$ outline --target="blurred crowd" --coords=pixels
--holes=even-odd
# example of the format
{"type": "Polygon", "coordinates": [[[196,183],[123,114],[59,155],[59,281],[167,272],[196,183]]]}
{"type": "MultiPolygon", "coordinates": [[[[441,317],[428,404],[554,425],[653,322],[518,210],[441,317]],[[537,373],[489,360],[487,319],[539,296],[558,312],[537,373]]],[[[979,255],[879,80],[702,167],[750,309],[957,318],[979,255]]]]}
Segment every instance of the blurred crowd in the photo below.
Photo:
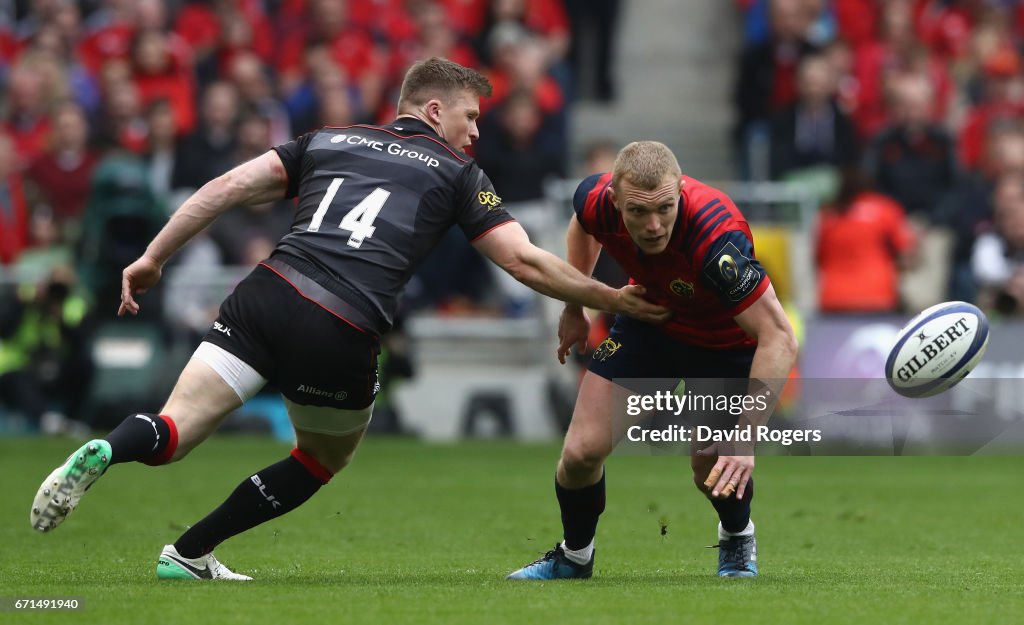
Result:
{"type": "MultiPolygon", "coordinates": [[[[106,252],[106,242],[89,239],[113,235],[94,210],[125,216],[133,207],[106,207],[113,198],[127,206],[126,194],[136,195],[139,221],[160,220],[186,195],[225,170],[299,134],[320,127],[391,121],[403,73],[414,60],[437,55],[486,70],[496,90],[485,106],[493,110],[477,154],[509,200],[538,198],[544,177],[563,173],[566,146],[566,103],[573,94],[570,13],[579,3],[557,0],[101,0],[78,2],[65,0],[0,1],[0,77],[5,93],[0,119],[0,178],[4,183],[0,264],[53,262],[53,249],[64,246],[78,262],[106,252]]],[[[287,212],[270,207],[249,207],[210,232],[217,259],[226,264],[249,264],[260,259],[288,225],[287,212]]],[[[607,77],[591,91],[597,97],[611,97],[607,77]]],[[[133,235],[136,247],[144,243],[146,228],[133,235]]]]}
{"type": "MultiPolygon", "coordinates": [[[[186,196],[212,178],[279,143],[317,127],[391,121],[402,75],[413,61],[437,55],[483,70],[494,85],[494,97],[487,99],[475,155],[513,212],[544,198],[546,181],[582,172],[569,166],[569,106],[576,101],[614,102],[615,32],[622,0],[0,0],[0,278],[0,374],[0,402],[39,416],[55,405],[73,413],[88,397],[90,336],[95,335],[97,312],[108,319],[117,305],[120,273],[186,196]]],[[[1024,314],[1024,4],[1011,0],[734,0],[742,16],[743,47],[736,70],[734,143],[738,178],[796,185],[815,195],[822,207],[814,234],[818,307],[824,314],[914,312],[941,300],[974,301],[992,314],[1024,314]]],[[[147,296],[148,323],[193,342],[206,331],[221,297],[194,287],[224,267],[252,265],[265,257],[290,224],[292,203],[282,202],[231,210],[173,261],[179,281],[147,296]]],[[[523,314],[522,299],[493,297],[499,279],[455,232],[409,283],[406,312],[424,307],[445,313],[523,314]]],[[[598,142],[585,151],[584,173],[609,170],[618,145],[598,142]]],[[[621,270],[603,258],[596,274],[614,284],[624,280],[621,270]]]]}
{"type": "Polygon", "coordinates": [[[786,181],[815,191],[824,204],[816,235],[820,310],[839,313],[912,312],[944,299],[975,301],[991,312],[1010,315],[1024,313],[1024,101],[1024,5],[1014,0],[736,0],[743,11],[744,49],[740,59],[735,96],[737,123],[734,138],[740,171],[746,179],[786,181]]]}
{"type": "MultiPolygon", "coordinates": [[[[495,89],[487,101],[476,155],[508,203],[540,200],[546,179],[564,177],[568,150],[567,106],[572,99],[613,100],[610,60],[616,0],[0,0],[0,275],[0,349],[0,400],[37,416],[55,402],[73,411],[89,375],[78,366],[95,312],[110,318],[119,300],[120,270],[136,257],[181,201],[212,178],[288,139],[320,127],[392,121],[403,73],[417,59],[439,55],[486,72],[495,89]],[[54,353],[62,367],[45,365],[54,353]]],[[[284,201],[260,206],[244,206],[227,213],[172,261],[179,285],[148,294],[142,315],[192,340],[206,332],[222,293],[212,298],[191,287],[224,267],[251,265],[265,258],[291,224],[292,204],[284,201]]],[[[442,308],[476,296],[490,282],[466,242],[452,241],[424,267],[409,300],[412,305],[442,308]]]]}

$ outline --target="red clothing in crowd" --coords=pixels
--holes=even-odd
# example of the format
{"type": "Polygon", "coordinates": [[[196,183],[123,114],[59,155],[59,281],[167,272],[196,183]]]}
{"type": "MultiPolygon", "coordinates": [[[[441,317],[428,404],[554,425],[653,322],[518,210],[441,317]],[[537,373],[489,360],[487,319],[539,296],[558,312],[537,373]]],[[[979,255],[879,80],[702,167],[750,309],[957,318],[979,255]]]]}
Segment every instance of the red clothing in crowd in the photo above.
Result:
{"type": "Polygon", "coordinates": [[[440,4],[445,8],[448,15],[449,23],[456,31],[469,37],[477,36],[483,29],[486,17],[487,0],[440,0],[440,4]]]}
{"type": "Polygon", "coordinates": [[[878,4],[872,0],[834,0],[834,7],[837,24],[840,36],[852,49],[856,48],[877,38],[879,18],[880,13],[878,4]]]}
{"type": "Polygon", "coordinates": [[[0,181],[0,264],[7,264],[13,262],[24,248],[28,247],[29,237],[29,219],[19,176],[11,175],[4,181],[0,181]]]}
{"type": "MultiPolygon", "coordinates": [[[[561,110],[565,103],[564,97],[560,87],[555,79],[550,76],[545,76],[533,89],[534,100],[545,114],[555,113],[561,110]]],[[[499,106],[515,87],[506,73],[496,72],[485,72],[492,85],[492,96],[483,100],[481,104],[481,110],[486,111],[499,106]]]]}
{"type": "Polygon", "coordinates": [[[823,213],[819,222],[816,255],[819,277],[819,307],[824,312],[883,312],[896,310],[899,303],[899,256],[914,246],[915,238],[901,206],[890,198],[876,193],[863,193],[854,200],[846,211],[828,210],[823,213]]]}
{"type": "Polygon", "coordinates": [[[17,40],[9,30],[0,26],[0,65],[6,66],[11,64],[16,57],[19,50],[19,46],[17,40]]]}
{"type": "MultiPolygon", "coordinates": [[[[392,21],[397,15],[408,16],[405,0],[348,0],[348,21],[354,25],[369,28],[392,21]]],[[[447,13],[450,25],[459,33],[469,37],[475,36],[482,30],[485,20],[488,0],[437,0],[447,13]]],[[[290,32],[296,30],[308,18],[308,0],[283,0],[278,15],[278,25],[282,31],[290,32]]]]}
{"type": "MultiPolygon", "coordinates": [[[[380,74],[383,70],[384,61],[377,52],[372,37],[364,30],[356,28],[347,28],[327,44],[334,61],[344,70],[350,81],[357,81],[369,72],[380,74]]],[[[291,37],[282,43],[277,62],[279,72],[285,74],[305,71],[305,56],[308,45],[313,42],[308,34],[291,37]]]]}
{"type": "Polygon", "coordinates": [[[933,0],[917,0],[915,7],[915,29],[922,42],[926,44],[933,53],[944,59],[962,59],[970,50],[971,39],[976,20],[970,8],[945,1],[933,0]]]}
{"type": "Polygon", "coordinates": [[[567,14],[562,0],[526,0],[523,23],[527,28],[543,36],[568,36],[570,26],[567,14]]]}
{"type": "Polygon", "coordinates": [[[273,63],[275,48],[275,39],[271,24],[259,3],[252,0],[236,0],[236,14],[232,17],[244,20],[249,32],[248,41],[233,42],[226,39],[221,16],[209,6],[194,4],[185,5],[179,12],[174,31],[187,42],[198,54],[205,54],[212,50],[217,50],[219,71],[224,75],[234,56],[244,51],[252,51],[266,63],[273,63]]]}
{"type": "Polygon", "coordinates": [[[38,188],[41,194],[52,209],[55,216],[60,220],[80,217],[84,209],[91,185],[92,172],[100,158],[98,154],[87,149],[78,161],[70,162],[61,158],[59,154],[52,152],[45,153],[33,161],[26,172],[27,176],[38,188]]]}
{"type": "Polygon", "coordinates": [[[15,150],[23,162],[29,162],[45,151],[50,133],[51,122],[48,116],[39,115],[32,117],[23,116],[16,119],[6,121],[2,125],[2,131],[11,137],[14,143],[15,150]]]}
{"type": "Polygon", "coordinates": [[[146,107],[159,100],[166,100],[172,110],[179,133],[186,134],[192,131],[196,123],[196,112],[194,87],[190,70],[173,58],[167,71],[157,74],[150,74],[136,71],[133,76],[133,81],[138,91],[141,104],[146,107]]]}
{"type": "MultiPolygon", "coordinates": [[[[886,77],[890,72],[908,70],[885,42],[878,41],[865,44],[855,51],[854,75],[859,85],[857,106],[853,114],[854,120],[862,137],[872,137],[889,124],[888,110],[886,105],[885,82],[886,77]]],[[[934,120],[940,122],[944,119],[953,95],[955,86],[944,63],[932,57],[928,60],[926,69],[935,93],[934,120]]]]}
{"type": "Polygon", "coordinates": [[[968,168],[975,169],[982,165],[985,146],[990,129],[996,124],[1006,121],[1015,122],[1024,118],[1024,103],[993,102],[981,104],[970,110],[963,124],[959,138],[959,155],[962,162],[968,168]]]}

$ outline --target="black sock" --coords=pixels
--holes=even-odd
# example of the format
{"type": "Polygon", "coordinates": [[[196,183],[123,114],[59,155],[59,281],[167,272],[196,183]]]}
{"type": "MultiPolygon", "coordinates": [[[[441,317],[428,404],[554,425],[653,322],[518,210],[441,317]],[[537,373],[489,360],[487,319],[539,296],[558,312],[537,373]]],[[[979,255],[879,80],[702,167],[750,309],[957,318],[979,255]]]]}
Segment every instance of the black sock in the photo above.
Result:
{"type": "Polygon", "coordinates": [[[746,485],[743,498],[738,500],[734,496],[724,500],[710,499],[718,514],[724,530],[731,533],[736,533],[745,529],[750,521],[751,503],[754,493],[754,482],[752,477],[746,485]]]}
{"type": "Polygon", "coordinates": [[[231,537],[293,510],[306,501],[330,479],[330,474],[309,457],[294,452],[291,456],[262,470],[243,481],[219,507],[189,529],[173,544],[181,555],[188,558],[197,558],[210,552],[221,542],[231,537]]]}
{"type": "Polygon", "coordinates": [[[559,484],[556,476],[555,487],[556,494],[560,507],[565,542],[567,549],[576,550],[587,547],[595,536],[599,516],[604,510],[606,501],[605,476],[603,472],[601,478],[596,484],[579,489],[572,490],[564,488],[559,484]]]}
{"type": "Polygon", "coordinates": [[[153,414],[137,413],[128,417],[104,438],[111,446],[111,464],[137,461],[160,464],[172,455],[177,443],[177,434],[171,421],[165,417],[153,414]]]}

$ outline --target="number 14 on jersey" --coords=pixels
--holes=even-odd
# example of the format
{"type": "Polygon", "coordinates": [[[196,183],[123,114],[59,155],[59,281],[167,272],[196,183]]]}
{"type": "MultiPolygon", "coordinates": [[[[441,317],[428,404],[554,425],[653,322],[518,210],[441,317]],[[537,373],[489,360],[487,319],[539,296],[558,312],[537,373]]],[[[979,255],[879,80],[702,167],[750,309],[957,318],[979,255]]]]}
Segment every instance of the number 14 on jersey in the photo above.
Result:
{"type": "MultiPolygon", "coordinates": [[[[372,237],[376,227],[372,225],[391,193],[378,187],[362,200],[343,217],[338,227],[351,232],[347,245],[357,249],[361,246],[364,240],[372,237]]],[[[308,226],[307,231],[318,233],[328,209],[342,185],[344,178],[334,178],[331,182],[308,226]]]]}

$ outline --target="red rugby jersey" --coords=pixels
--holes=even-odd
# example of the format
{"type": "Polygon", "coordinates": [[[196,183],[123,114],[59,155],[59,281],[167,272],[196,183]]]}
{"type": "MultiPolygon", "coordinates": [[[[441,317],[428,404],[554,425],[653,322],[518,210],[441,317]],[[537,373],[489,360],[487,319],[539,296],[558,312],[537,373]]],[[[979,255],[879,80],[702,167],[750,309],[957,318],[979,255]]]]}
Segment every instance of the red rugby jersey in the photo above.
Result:
{"type": "Polygon", "coordinates": [[[593,236],[628,273],[632,283],[642,284],[647,290],[647,299],[670,308],[674,315],[663,325],[663,331],[672,338],[688,344],[709,348],[730,349],[756,346],[756,342],[735,322],[734,317],[754,303],[771,284],[767,274],[755,256],[751,232],[745,219],[729,197],[720,191],[685,175],[676,223],[666,250],[658,255],[645,255],[633,242],[609,196],[612,173],[589,176],[578,186],[573,202],[577,218],[586,232],[593,236]]]}

